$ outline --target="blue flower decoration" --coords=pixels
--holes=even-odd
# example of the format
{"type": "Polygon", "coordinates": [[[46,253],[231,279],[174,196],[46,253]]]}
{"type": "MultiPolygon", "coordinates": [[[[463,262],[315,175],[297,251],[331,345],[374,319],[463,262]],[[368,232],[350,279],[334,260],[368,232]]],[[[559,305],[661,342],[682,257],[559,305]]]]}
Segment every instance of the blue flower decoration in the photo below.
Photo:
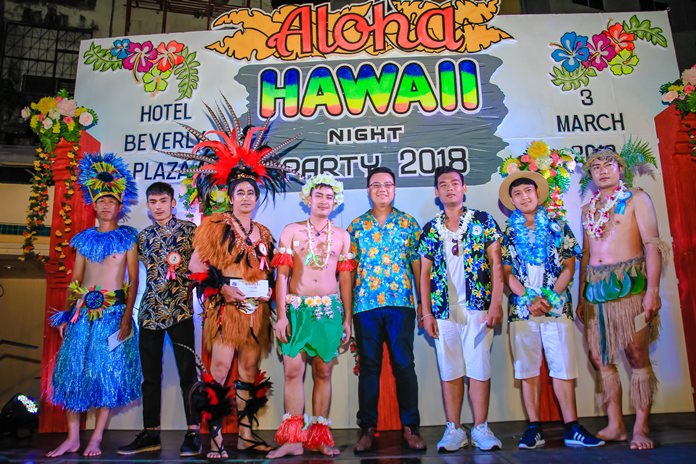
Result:
{"type": "Polygon", "coordinates": [[[561,38],[561,48],[552,52],[552,58],[557,62],[561,62],[566,71],[571,72],[575,71],[583,62],[589,59],[590,53],[588,46],[588,36],[579,36],[574,32],[566,32],[561,38]]]}
{"type": "Polygon", "coordinates": [[[128,55],[128,49],[131,41],[125,37],[124,39],[116,40],[115,39],[114,44],[110,51],[111,55],[120,59],[125,59],[128,55]]]}

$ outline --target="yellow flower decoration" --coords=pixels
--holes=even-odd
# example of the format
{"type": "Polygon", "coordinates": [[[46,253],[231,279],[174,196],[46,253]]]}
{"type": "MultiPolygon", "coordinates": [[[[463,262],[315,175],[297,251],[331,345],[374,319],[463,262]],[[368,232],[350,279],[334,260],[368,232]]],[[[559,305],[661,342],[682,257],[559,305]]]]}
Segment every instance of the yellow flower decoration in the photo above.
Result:
{"type": "MultiPolygon", "coordinates": [[[[56,99],[53,97],[45,97],[40,99],[35,108],[42,114],[48,114],[50,110],[54,109],[56,106],[56,99]]],[[[32,108],[35,106],[32,104],[32,108]]]]}
{"type": "Polygon", "coordinates": [[[527,153],[530,157],[530,158],[534,160],[541,157],[548,156],[550,153],[550,148],[545,142],[541,141],[535,141],[530,144],[527,153]]]}

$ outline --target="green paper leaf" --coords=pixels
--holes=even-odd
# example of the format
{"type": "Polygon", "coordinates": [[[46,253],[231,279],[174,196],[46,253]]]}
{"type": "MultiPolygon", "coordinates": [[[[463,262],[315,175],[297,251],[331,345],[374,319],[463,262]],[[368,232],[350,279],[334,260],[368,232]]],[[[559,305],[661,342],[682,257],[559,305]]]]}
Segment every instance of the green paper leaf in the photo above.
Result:
{"type": "Polygon", "coordinates": [[[109,49],[104,49],[100,46],[92,42],[89,49],[83,55],[85,65],[91,65],[93,70],[103,72],[117,70],[122,68],[122,61],[111,54],[109,49]]]}
{"type": "Polygon", "coordinates": [[[552,74],[550,74],[552,83],[561,88],[562,91],[567,91],[576,90],[583,86],[589,86],[589,77],[593,77],[597,76],[595,68],[585,68],[581,66],[573,72],[566,71],[565,68],[559,67],[553,67],[552,74]]]}
{"type": "Polygon", "coordinates": [[[667,38],[662,34],[663,30],[659,27],[652,27],[651,21],[647,19],[642,21],[638,19],[637,15],[634,15],[630,18],[628,23],[623,22],[624,32],[635,34],[635,37],[639,39],[649,41],[654,45],[666,48],[667,46],[667,38]]]}
{"type": "Polygon", "coordinates": [[[181,56],[185,56],[185,60],[173,70],[175,76],[179,79],[179,83],[178,87],[179,93],[177,100],[181,100],[185,98],[191,98],[193,91],[197,88],[199,79],[198,72],[199,62],[195,60],[197,52],[189,53],[188,47],[185,47],[182,51],[181,56]]]}

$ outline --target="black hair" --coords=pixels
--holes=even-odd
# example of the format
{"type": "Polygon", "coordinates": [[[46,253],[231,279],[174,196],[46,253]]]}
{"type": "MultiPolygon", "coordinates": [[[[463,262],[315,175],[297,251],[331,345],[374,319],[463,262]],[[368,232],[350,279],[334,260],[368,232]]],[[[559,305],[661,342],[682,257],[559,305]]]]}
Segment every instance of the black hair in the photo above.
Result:
{"type": "Polygon", "coordinates": [[[381,173],[385,173],[390,175],[392,178],[392,180],[395,184],[395,175],[393,171],[389,168],[380,166],[369,170],[367,178],[367,185],[369,188],[370,181],[373,175],[381,173]]]}
{"type": "Polygon", "coordinates": [[[453,173],[457,173],[459,176],[462,183],[464,183],[464,175],[460,171],[453,168],[449,166],[441,166],[436,169],[434,175],[434,184],[437,188],[439,178],[444,174],[453,173]]]}
{"type": "Polygon", "coordinates": [[[525,177],[521,177],[513,181],[509,186],[508,191],[508,195],[512,196],[511,195],[511,192],[513,188],[521,185],[533,185],[538,190],[538,186],[534,180],[525,177]]]}
{"type": "Polygon", "coordinates": [[[257,183],[254,179],[246,177],[241,177],[231,181],[228,185],[228,195],[231,200],[234,192],[237,186],[245,182],[250,184],[253,188],[257,198],[261,197],[260,196],[260,191],[259,187],[257,183]]]}
{"type": "Polygon", "coordinates": [[[146,198],[153,195],[159,195],[164,194],[169,195],[170,199],[174,199],[174,191],[173,187],[169,184],[164,182],[155,182],[148,187],[146,191],[146,198]]]}

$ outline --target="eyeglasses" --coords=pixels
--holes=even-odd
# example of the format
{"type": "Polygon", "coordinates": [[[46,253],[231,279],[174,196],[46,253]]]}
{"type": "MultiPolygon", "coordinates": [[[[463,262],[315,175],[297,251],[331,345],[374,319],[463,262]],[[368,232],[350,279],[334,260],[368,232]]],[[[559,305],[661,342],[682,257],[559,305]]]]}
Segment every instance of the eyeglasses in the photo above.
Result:
{"type": "Polygon", "coordinates": [[[379,183],[381,182],[374,182],[370,184],[369,183],[369,188],[373,190],[379,190],[383,188],[389,190],[395,187],[395,184],[391,182],[379,183]]]}

